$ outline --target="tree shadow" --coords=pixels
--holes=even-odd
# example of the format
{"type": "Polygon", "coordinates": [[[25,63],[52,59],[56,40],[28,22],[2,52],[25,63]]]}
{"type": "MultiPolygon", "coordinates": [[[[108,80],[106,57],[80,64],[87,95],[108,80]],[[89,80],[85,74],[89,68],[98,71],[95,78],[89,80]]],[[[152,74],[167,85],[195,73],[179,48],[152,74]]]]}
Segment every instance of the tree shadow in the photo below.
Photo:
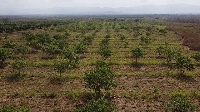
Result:
{"type": "MultiPolygon", "coordinates": [[[[79,95],[76,94],[78,93],[72,93],[69,95],[68,96],[69,99],[74,100],[77,102],[75,107],[78,108],[82,107],[84,104],[92,100],[95,100],[95,93],[90,91],[87,92],[87,91],[84,92],[79,93],[79,95]],[[78,95],[74,97],[73,95],[78,95]]],[[[101,93],[101,97],[99,99],[101,98],[106,99],[110,101],[114,98],[114,95],[112,93],[106,92],[105,95],[102,91],[101,93]]]]}
{"type": "Polygon", "coordinates": [[[184,82],[197,82],[194,78],[193,76],[189,76],[185,74],[179,73],[175,76],[176,79],[181,81],[184,82]]]}
{"type": "Polygon", "coordinates": [[[5,76],[7,82],[17,82],[21,80],[25,77],[25,74],[21,75],[21,74],[14,73],[16,74],[10,74],[5,76]]]}
{"type": "Polygon", "coordinates": [[[195,65],[199,67],[200,67],[200,62],[195,65]]]}
{"type": "Polygon", "coordinates": [[[0,69],[4,69],[8,64],[9,63],[0,63],[0,69]]]}
{"type": "Polygon", "coordinates": [[[42,56],[41,59],[45,60],[54,59],[57,57],[54,55],[48,55],[46,56],[42,56]]]}
{"type": "Polygon", "coordinates": [[[157,56],[156,59],[165,59],[165,58],[161,56],[157,56]]]}
{"type": "Polygon", "coordinates": [[[61,77],[49,77],[49,84],[60,85],[65,81],[65,79],[61,77]]]}
{"type": "Polygon", "coordinates": [[[145,64],[133,62],[131,65],[132,67],[136,68],[140,68],[145,64]]]}
{"type": "Polygon", "coordinates": [[[68,96],[67,97],[71,100],[72,100],[76,102],[76,106],[74,107],[78,108],[82,107],[84,104],[94,99],[95,99],[95,93],[93,92],[88,92],[87,91],[78,93],[76,92],[68,93],[68,96]]]}

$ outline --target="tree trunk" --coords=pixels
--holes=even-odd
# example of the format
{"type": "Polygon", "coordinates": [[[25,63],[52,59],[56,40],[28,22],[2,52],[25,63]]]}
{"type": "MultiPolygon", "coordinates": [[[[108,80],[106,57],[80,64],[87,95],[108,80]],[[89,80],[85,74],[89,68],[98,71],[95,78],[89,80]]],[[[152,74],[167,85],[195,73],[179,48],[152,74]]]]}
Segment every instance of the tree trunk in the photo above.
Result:
{"type": "Polygon", "coordinates": [[[136,66],[138,64],[138,60],[139,59],[135,58],[136,62],[136,66]]]}
{"type": "Polygon", "coordinates": [[[61,71],[59,71],[60,77],[61,79],[61,71]]]}
{"type": "Polygon", "coordinates": [[[167,64],[169,64],[169,58],[167,58],[167,64]]]}
{"type": "Polygon", "coordinates": [[[100,92],[101,94],[101,90],[100,89],[96,89],[98,90],[95,90],[96,97],[94,98],[97,100],[101,97],[100,92]]]}
{"type": "Polygon", "coordinates": [[[182,68],[181,73],[181,75],[184,75],[185,72],[182,68]]]}

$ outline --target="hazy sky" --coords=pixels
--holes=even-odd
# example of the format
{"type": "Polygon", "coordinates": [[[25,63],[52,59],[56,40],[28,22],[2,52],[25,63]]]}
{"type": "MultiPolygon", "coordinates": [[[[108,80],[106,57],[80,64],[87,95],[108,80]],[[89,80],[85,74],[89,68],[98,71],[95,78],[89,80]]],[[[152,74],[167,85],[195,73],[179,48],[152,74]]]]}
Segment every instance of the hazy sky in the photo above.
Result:
{"type": "Polygon", "coordinates": [[[13,10],[31,10],[36,9],[38,10],[52,8],[58,8],[77,7],[109,7],[113,8],[124,7],[133,7],[147,5],[159,5],[178,4],[185,4],[196,5],[200,5],[200,0],[0,0],[0,14],[5,13],[13,12],[13,10]]]}

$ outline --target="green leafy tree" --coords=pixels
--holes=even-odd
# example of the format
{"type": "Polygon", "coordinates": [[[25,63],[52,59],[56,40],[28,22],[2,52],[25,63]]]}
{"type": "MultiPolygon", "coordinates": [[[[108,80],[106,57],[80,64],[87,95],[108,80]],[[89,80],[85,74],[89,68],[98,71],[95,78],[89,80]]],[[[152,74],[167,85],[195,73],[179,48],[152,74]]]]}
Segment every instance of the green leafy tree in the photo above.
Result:
{"type": "Polygon", "coordinates": [[[19,75],[21,74],[21,70],[25,69],[28,65],[26,61],[22,58],[19,58],[15,60],[11,65],[11,67],[15,70],[17,70],[19,75]]]}
{"type": "Polygon", "coordinates": [[[163,55],[165,52],[165,48],[161,46],[159,46],[156,50],[156,51],[159,55],[160,58],[162,54],[163,55]]]}
{"type": "Polygon", "coordinates": [[[101,48],[98,52],[104,59],[104,60],[111,56],[112,52],[111,49],[107,48],[101,48]]]}
{"type": "Polygon", "coordinates": [[[107,35],[108,37],[103,39],[101,43],[100,42],[100,47],[98,51],[98,53],[102,56],[104,60],[111,56],[112,52],[110,48],[109,47],[109,37],[110,39],[109,35],[107,35]]]}
{"type": "Polygon", "coordinates": [[[102,45],[108,45],[109,39],[110,38],[104,38],[101,42],[102,45]]]}
{"type": "Polygon", "coordinates": [[[133,49],[132,50],[132,55],[135,59],[136,65],[138,62],[138,58],[140,58],[144,56],[145,54],[145,52],[141,50],[142,49],[138,47],[133,49]]]}
{"type": "Polygon", "coordinates": [[[49,34],[45,32],[46,33],[38,33],[36,34],[34,39],[38,41],[39,43],[43,45],[48,44],[50,44],[52,42],[52,38],[49,34]]]}
{"type": "Polygon", "coordinates": [[[0,107],[0,112],[14,112],[15,108],[14,110],[14,107],[2,106],[4,107],[0,107]]]}
{"type": "Polygon", "coordinates": [[[129,43],[126,41],[124,43],[124,47],[127,48],[128,48],[129,43]]]}
{"type": "Polygon", "coordinates": [[[189,100],[186,98],[182,96],[179,96],[171,98],[169,102],[166,103],[165,112],[195,112],[195,107],[193,103],[189,100]]]}
{"type": "Polygon", "coordinates": [[[175,50],[171,49],[173,48],[166,47],[164,53],[164,57],[165,57],[168,64],[175,58],[176,54],[175,50]]]}
{"type": "Polygon", "coordinates": [[[75,53],[73,49],[71,49],[67,48],[69,49],[64,49],[62,52],[62,56],[64,59],[68,59],[70,64],[71,65],[69,66],[73,68],[77,66],[78,63],[79,65],[79,60],[80,60],[79,56],[75,53]]]}
{"type": "Polygon", "coordinates": [[[104,37],[108,39],[112,37],[110,35],[106,35],[106,36],[104,37]]]}
{"type": "Polygon", "coordinates": [[[87,47],[86,42],[82,41],[80,43],[76,44],[74,48],[77,53],[83,53],[87,51],[87,47]]]}
{"type": "Polygon", "coordinates": [[[192,64],[191,59],[188,58],[183,56],[181,56],[177,58],[176,65],[178,69],[180,69],[182,74],[184,74],[185,70],[189,70],[190,71],[194,69],[194,65],[192,64]]]}
{"type": "Polygon", "coordinates": [[[28,47],[20,45],[18,46],[14,49],[14,53],[17,54],[21,54],[19,53],[23,54],[27,54],[31,52],[31,51],[28,47]]]}
{"type": "Polygon", "coordinates": [[[70,33],[66,31],[64,35],[67,37],[69,37],[71,34],[70,33]]]}
{"type": "Polygon", "coordinates": [[[6,39],[8,38],[8,33],[4,33],[5,40],[6,39]]]}
{"type": "Polygon", "coordinates": [[[57,40],[58,40],[63,38],[64,36],[65,35],[57,34],[52,37],[57,40]]]}
{"type": "Polygon", "coordinates": [[[151,43],[151,39],[148,37],[142,36],[140,39],[142,43],[146,45],[151,43]]]}
{"type": "Polygon", "coordinates": [[[4,40],[2,47],[5,48],[11,48],[12,49],[16,47],[16,43],[14,41],[10,40],[6,40],[5,42],[4,40]]]}
{"type": "Polygon", "coordinates": [[[86,83],[86,87],[87,87],[95,91],[96,97],[96,99],[100,98],[101,89],[108,90],[109,90],[113,87],[117,85],[115,84],[114,80],[116,76],[110,69],[108,65],[103,61],[97,61],[96,64],[96,68],[91,70],[90,71],[85,73],[85,75],[84,79],[86,83]]]}
{"type": "Polygon", "coordinates": [[[5,66],[5,60],[12,57],[12,51],[11,53],[8,49],[2,48],[0,48],[0,68],[6,67],[5,66]]]}
{"type": "Polygon", "coordinates": [[[68,60],[60,59],[62,60],[55,61],[53,67],[56,71],[57,69],[57,71],[60,75],[61,78],[61,74],[65,72],[66,70],[67,69],[68,69],[70,64],[68,60]]]}
{"type": "Polygon", "coordinates": [[[87,36],[86,35],[83,41],[84,41],[88,44],[86,45],[91,45],[94,38],[94,36],[90,35],[87,36]]]}
{"type": "Polygon", "coordinates": [[[122,40],[122,41],[126,39],[125,35],[119,34],[117,35],[121,38],[119,39],[122,40]]]}
{"type": "Polygon", "coordinates": [[[50,55],[52,55],[60,53],[60,50],[57,45],[55,45],[51,43],[52,44],[48,44],[44,46],[43,45],[43,50],[49,54],[50,55]]]}
{"type": "Polygon", "coordinates": [[[196,61],[200,62],[200,53],[195,53],[192,55],[192,59],[193,57],[196,61]]]}
{"type": "Polygon", "coordinates": [[[117,112],[117,109],[115,103],[109,101],[105,99],[98,99],[97,101],[93,100],[88,103],[87,103],[82,107],[78,109],[74,109],[74,112],[117,112]]]}
{"type": "Polygon", "coordinates": [[[60,40],[55,40],[53,44],[57,46],[59,46],[57,47],[61,50],[68,48],[69,44],[69,42],[65,39],[58,39],[60,40]]]}
{"type": "Polygon", "coordinates": [[[146,36],[149,36],[153,33],[150,32],[146,32],[146,36]]]}

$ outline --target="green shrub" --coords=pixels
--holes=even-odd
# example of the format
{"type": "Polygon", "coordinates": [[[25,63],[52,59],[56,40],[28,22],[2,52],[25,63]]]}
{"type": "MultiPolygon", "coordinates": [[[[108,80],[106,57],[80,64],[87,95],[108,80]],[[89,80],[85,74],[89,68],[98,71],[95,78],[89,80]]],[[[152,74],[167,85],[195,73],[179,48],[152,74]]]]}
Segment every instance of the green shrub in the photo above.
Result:
{"type": "Polygon", "coordinates": [[[146,32],[146,36],[150,36],[151,34],[151,32],[146,32]]]}
{"type": "Polygon", "coordinates": [[[160,29],[159,32],[164,34],[168,32],[164,29],[160,29]]]}
{"type": "Polygon", "coordinates": [[[105,99],[98,99],[97,101],[93,100],[88,103],[87,103],[82,107],[78,109],[74,109],[74,112],[117,112],[117,109],[115,104],[114,103],[109,101],[105,99]]]}
{"type": "Polygon", "coordinates": [[[30,112],[30,107],[28,106],[24,106],[18,110],[15,111],[17,112],[30,112]]]}
{"type": "Polygon", "coordinates": [[[62,59],[62,60],[55,61],[53,67],[53,68],[59,72],[61,78],[61,74],[65,72],[67,68],[68,69],[69,68],[69,64],[70,64],[68,60],[66,60],[62,59]]]}
{"type": "Polygon", "coordinates": [[[87,46],[85,42],[83,41],[81,42],[80,42],[77,44],[76,44],[74,48],[77,53],[83,53],[87,51],[87,46]]]}
{"type": "Polygon", "coordinates": [[[5,66],[5,60],[12,57],[12,51],[11,53],[8,49],[2,48],[0,48],[0,68],[6,67],[5,66]]]}
{"type": "Polygon", "coordinates": [[[88,44],[86,45],[91,45],[94,38],[92,35],[88,35],[87,37],[86,35],[83,41],[84,41],[88,44]]]}
{"type": "Polygon", "coordinates": [[[146,44],[150,44],[151,43],[151,39],[147,37],[143,36],[140,38],[140,39],[142,43],[146,44]]]}
{"type": "Polygon", "coordinates": [[[192,64],[191,59],[188,58],[183,56],[181,56],[177,58],[176,63],[176,67],[181,70],[181,73],[184,74],[185,70],[189,70],[190,71],[194,69],[194,65],[192,64]]]}
{"type": "Polygon", "coordinates": [[[47,98],[52,98],[52,99],[56,97],[58,95],[54,92],[48,92],[50,93],[46,92],[45,92],[42,97],[47,98]]]}
{"type": "Polygon", "coordinates": [[[64,49],[62,52],[62,57],[69,60],[70,66],[71,67],[73,68],[77,66],[78,63],[79,65],[79,60],[80,60],[79,56],[75,53],[73,49],[64,49]]]}
{"type": "Polygon", "coordinates": [[[52,41],[52,37],[47,33],[38,33],[34,35],[36,36],[35,37],[34,40],[38,40],[38,42],[42,44],[42,45],[51,43],[52,41]]]}
{"type": "Polygon", "coordinates": [[[200,53],[195,53],[192,55],[192,59],[193,57],[196,61],[200,62],[200,53]]]}
{"type": "Polygon", "coordinates": [[[128,48],[129,43],[126,41],[124,43],[124,47],[127,48],[128,48]]]}
{"type": "Polygon", "coordinates": [[[29,42],[28,45],[36,49],[41,49],[43,47],[42,44],[37,41],[39,40],[33,40],[29,42]]]}
{"type": "Polygon", "coordinates": [[[4,40],[2,47],[5,48],[11,48],[12,49],[16,47],[16,43],[14,41],[10,40],[6,40],[5,42],[4,40]]]}
{"type": "Polygon", "coordinates": [[[175,50],[171,48],[167,47],[166,46],[164,53],[164,57],[165,57],[168,64],[175,58],[176,54],[175,50]]]}
{"type": "Polygon", "coordinates": [[[159,57],[164,54],[165,50],[165,48],[161,46],[160,45],[157,49],[156,47],[156,51],[159,55],[159,57]]]}
{"type": "Polygon", "coordinates": [[[98,53],[105,59],[111,56],[112,53],[110,47],[109,49],[109,45],[108,41],[109,43],[109,38],[104,38],[100,44],[100,49],[99,47],[98,53]]]}
{"type": "Polygon", "coordinates": [[[28,106],[24,106],[18,109],[17,109],[12,106],[2,106],[4,107],[0,107],[0,112],[30,112],[30,107],[28,106]]]}
{"type": "Polygon", "coordinates": [[[100,68],[108,68],[109,70],[109,65],[105,62],[101,60],[97,60],[95,64],[95,66],[97,69],[100,68]]]}
{"type": "Polygon", "coordinates": [[[21,54],[19,53],[23,54],[27,54],[31,52],[31,51],[28,47],[20,45],[16,47],[14,51],[15,54],[21,54]]]}
{"type": "Polygon", "coordinates": [[[57,40],[59,39],[62,39],[63,37],[64,36],[60,34],[56,34],[52,37],[57,40]]]}
{"type": "Polygon", "coordinates": [[[80,101],[80,99],[85,101],[93,99],[95,94],[93,93],[95,92],[86,91],[82,92],[78,91],[68,91],[67,96],[72,100],[74,100],[79,99],[80,101]]]}
{"type": "Polygon", "coordinates": [[[104,38],[101,42],[101,44],[107,45],[109,41],[109,38],[104,38]]]}
{"type": "Polygon", "coordinates": [[[122,41],[126,39],[126,37],[124,35],[120,34],[117,35],[121,38],[119,39],[122,40],[122,41]]]}
{"type": "Polygon", "coordinates": [[[195,107],[192,102],[187,99],[187,98],[180,96],[176,97],[174,97],[170,99],[170,101],[166,103],[165,112],[195,112],[195,107]]]}
{"type": "Polygon", "coordinates": [[[48,44],[44,46],[43,47],[42,49],[50,55],[56,54],[60,53],[60,50],[57,45],[52,44],[48,44]]]}
{"type": "Polygon", "coordinates": [[[11,66],[14,70],[18,70],[18,74],[20,75],[22,69],[25,69],[27,67],[27,63],[23,58],[19,58],[15,60],[11,65],[11,66]]]}
{"type": "Polygon", "coordinates": [[[112,52],[111,53],[111,49],[107,48],[103,48],[99,50],[98,53],[105,59],[106,59],[111,56],[112,52]]]}
{"type": "Polygon", "coordinates": [[[35,33],[37,34],[30,33],[26,33],[23,35],[25,39],[29,42],[28,45],[30,45],[30,46],[35,48],[38,49],[44,48],[44,46],[51,44],[52,44],[53,40],[55,39],[52,37],[47,33],[35,33]]]}
{"type": "Polygon", "coordinates": [[[54,40],[53,43],[54,45],[58,46],[59,49],[62,50],[66,48],[68,48],[69,44],[68,40],[64,39],[60,39],[58,40],[54,40]]]}
{"type": "Polygon", "coordinates": [[[4,106],[0,108],[0,112],[14,112],[14,107],[13,107],[4,106]]]}

